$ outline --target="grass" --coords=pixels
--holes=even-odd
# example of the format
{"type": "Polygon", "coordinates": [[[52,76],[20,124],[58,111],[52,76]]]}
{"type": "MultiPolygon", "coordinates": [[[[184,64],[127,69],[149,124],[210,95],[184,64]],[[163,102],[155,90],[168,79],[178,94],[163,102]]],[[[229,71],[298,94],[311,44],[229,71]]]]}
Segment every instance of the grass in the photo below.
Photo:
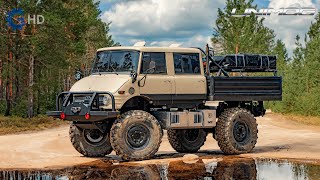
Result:
{"type": "Polygon", "coordinates": [[[280,115],[284,117],[284,119],[294,121],[298,123],[305,124],[305,125],[320,126],[320,117],[318,116],[306,116],[291,114],[282,114],[280,115]]]}
{"type": "Polygon", "coordinates": [[[63,121],[49,117],[42,115],[43,116],[38,116],[30,119],[28,118],[17,117],[13,116],[14,117],[8,117],[0,116],[0,135],[10,134],[28,131],[37,131],[60,126],[67,123],[63,121]]]}

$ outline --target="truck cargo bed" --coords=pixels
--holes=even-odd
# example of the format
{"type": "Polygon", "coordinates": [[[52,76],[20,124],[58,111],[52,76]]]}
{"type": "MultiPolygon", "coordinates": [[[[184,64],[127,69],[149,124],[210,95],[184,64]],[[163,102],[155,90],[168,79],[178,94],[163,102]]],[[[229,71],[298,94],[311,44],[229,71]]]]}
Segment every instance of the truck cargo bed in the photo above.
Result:
{"type": "Polygon", "coordinates": [[[281,77],[276,76],[268,77],[247,77],[249,76],[241,77],[232,77],[212,76],[208,78],[209,87],[208,85],[208,100],[213,101],[265,101],[282,100],[282,81],[281,77]]]}

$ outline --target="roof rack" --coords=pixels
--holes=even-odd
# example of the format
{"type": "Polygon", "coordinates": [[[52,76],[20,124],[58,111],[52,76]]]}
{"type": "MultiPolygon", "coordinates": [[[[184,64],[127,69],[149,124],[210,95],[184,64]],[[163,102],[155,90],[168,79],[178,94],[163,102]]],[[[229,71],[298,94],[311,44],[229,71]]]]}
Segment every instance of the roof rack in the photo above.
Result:
{"type": "Polygon", "coordinates": [[[214,72],[218,72],[221,66],[224,70],[225,70],[229,72],[273,72],[277,71],[276,65],[277,57],[273,55],[251,54],[227,54],[229,55],[217,56],[213,56],[213,61],[215,61],[215,63],[210,63],[210,71],[214,72]],[[220,67],[217,66],[218,64],[220,67]]]}

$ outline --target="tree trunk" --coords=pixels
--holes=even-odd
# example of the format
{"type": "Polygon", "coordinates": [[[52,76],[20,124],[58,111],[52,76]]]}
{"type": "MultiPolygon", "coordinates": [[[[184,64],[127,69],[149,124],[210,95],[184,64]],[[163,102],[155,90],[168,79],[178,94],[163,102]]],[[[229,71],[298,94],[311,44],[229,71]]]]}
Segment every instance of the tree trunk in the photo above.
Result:
{"type": "Polygon", "coordinates": [[[36,79],[37,85],[37,95],[36,100],[37,98],[37,103],[36,114],[39,115],[40,113],[40,105],[41,105],[40,101],[41,95],[40,88],[44,88],[45,90],[45,87],[43,87],[41,81],[41,77],[40,79],[42,72],[42,70],[38,70],[41,72],[38,72],[37,76],[36,74],[37,80],[36,79]]]}
{"type": "Polygon", "coordinates": [[[7,79],[6,85],[6,89],[5,87],[6,91],[6,108],[4,116],[9,116],[10,114],[11,106],[11,102],[9,92],[9,82],[7,79]]]}
{"type": "Polygon", "coordinates": [[[3,63],[1,58],[0,60],[0,100],[2,100],[4,96],[4,92],[3,94],[4,91],[3,82],[2,76],[3,72],[3,63]]]}
{"type": "Polygon", "coordinates": [[[30,55],[29,62],[29,85],[28,102],[28,117],[31,118],[32,118],[34,114],[33,115],[34,105],[34,96],[33,92],[34,78],[34,56],[32,55],[30,55]]]}
{"type": "Polygon", "coordinates": [[[8,32],[8,38],[9,40],[7,46],[8,46],[7,57],[8,61],[7,72],[8,73],[6,79],[6,105],[5,116],[9,116],[11,111],[12,97],[12,77],[13,73],[12,64],[12,54],[11,50],[12,44],[12,40],[10,34],[11,33],[9,29],[8,32]]]}

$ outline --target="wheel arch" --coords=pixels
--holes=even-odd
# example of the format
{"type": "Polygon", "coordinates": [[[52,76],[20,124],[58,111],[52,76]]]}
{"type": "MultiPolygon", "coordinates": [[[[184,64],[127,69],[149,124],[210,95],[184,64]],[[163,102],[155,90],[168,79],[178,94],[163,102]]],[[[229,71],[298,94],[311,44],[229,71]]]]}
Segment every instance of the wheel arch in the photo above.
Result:
{"type": "Polygon", "coordinates": [[[150,102],[149,104],[150,99],[144,96],[136,96],[132,97],[125,102],[120,109],[120,112],[123,113],[127,111],[134,110],[140,110],[147,111],[147,113],[150,109],[150,102]]]}
{"type": "Polygon", "coordinates": [[[263,101],[226,101],[224,102],[220,102],[217,111],[217,117],[219,117],[225,110],[238,107],[238,108],[242,108],[246,109],[252,113],[255,117],[264,116],[264,115],[266,111],[264,108],[264,104],[263,101]]]}

